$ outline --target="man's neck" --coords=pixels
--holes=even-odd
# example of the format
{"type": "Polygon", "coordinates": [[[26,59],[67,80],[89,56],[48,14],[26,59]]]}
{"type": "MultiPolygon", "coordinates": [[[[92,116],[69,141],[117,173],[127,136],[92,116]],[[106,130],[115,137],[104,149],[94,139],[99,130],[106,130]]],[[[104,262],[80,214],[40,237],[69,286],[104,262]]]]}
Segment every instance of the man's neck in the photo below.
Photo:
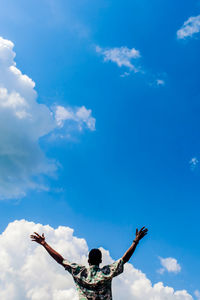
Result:
{"type": "Polygon", "coordinates": [[[90,267],[99,267],[99,264],[89,264],[90,267]]]}

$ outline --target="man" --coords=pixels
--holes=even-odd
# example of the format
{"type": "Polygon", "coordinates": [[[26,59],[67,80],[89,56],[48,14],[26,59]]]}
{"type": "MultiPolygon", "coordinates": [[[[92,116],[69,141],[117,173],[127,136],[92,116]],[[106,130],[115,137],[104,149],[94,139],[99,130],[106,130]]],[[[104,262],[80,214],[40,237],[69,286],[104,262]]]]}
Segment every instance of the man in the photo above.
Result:
{"type": "Polygon", "coordinates": [[[79,300],[112,300],[112,295],[111,286],[112,278],[122,273],[124,264],[129,261],[135,250],[140,240],[147,234],[148,230],[144,226],[139,232],[136,228],[136,236],[130,248],[126,252],[121,259],[109,265],[105,266],[102,268],[98,267],[102,261],[102,252],[98,249],[92,249],[89,253],[88,259],[89,267],[87,267],[70,262],[64,258],[47,244],[43,233],[41,237],[36,231],[31,237],[32,241],[34,241],[43,246],[50,255],[60,264],[72,275],[76,285],[79,295],[79,300]]]}

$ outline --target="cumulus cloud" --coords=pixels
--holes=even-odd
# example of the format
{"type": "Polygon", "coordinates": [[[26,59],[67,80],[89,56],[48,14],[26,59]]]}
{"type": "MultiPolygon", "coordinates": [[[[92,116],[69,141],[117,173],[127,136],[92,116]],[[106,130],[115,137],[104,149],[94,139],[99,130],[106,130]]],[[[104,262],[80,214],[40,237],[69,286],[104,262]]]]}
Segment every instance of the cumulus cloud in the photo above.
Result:
{"type": "Polygon", "coordinates": [[[174,273],[179,273],[181,271],[181,267],[178,263],[176,259],[174,258],[168,257],[170,258],[164,258],[160,257],[159,260],[160,258],[160,262],[162,266],[162,267],[158,272],[162,274],[163,273],[166,271],[174,273]]]}
{"type": "MultiPolygon", "coordinates": [[[[14,59],[16,54],[13,50],[14,44],[10,41],[0,37],[0,137],[1,141],[0,148],[0,199],[7,199],[25,196],[28,189],[48,189],[43,183],[42,175],[53,175],[57,167],[55,162],[49,160],[42,151],[39,144],[39,140],[43,137],[59,127],[58,121],[55,117],[53,112],[46,106],[37,102],[37,94],[35,90],[35,84],[32,79],[25,75],[17,68],[14,59]]],[[[74,120],[81,128],[85,122],[89,129],[93,130],[95,121],[91,116],[91,110],[88,110],[84,107],[79,107],[74,114],[74,120]]],[[[64,122],[64,119],[59,122],[64,122]]]]}
{"type": "Polygon", "coordinates": [[[55,123],[51,112],[46,105],[36,103],[37,94],[34,89],[35,83],[27,76],[22,74],[20,70],[16,68],[16,63],[14,62],[15,54],[13,50],[14,45],[11,41],[0,38],[0,136],[1,140],[0,149],[0,165],[1,169],[0,176],[0,199],[20,197],[25,195],[27,189],[32,188],[45,188],[42,184],[32,178],[39,174],[47,174],[52,173],[56,170],[56,165],[48,160],[40,148],[38,141],[43,136],[47,134],[55,128],[55,123]]]}
{"type": "MultiPolygon", "coordinates": [[[[35,231],[45,234],[48,242],[67,259],[82,264],[87,264],[88,247],[85,239],[77,238],[74,234],[71,228],[61,226],[55,229],[47,225],[45,226],[23,220],[11,222],[0,236],[0,287],[0,299],[11,300],[78,300],[74,284],[70,275],[47,254],[43,247],[30,241],[29,235],[35,231]]],[[[113,289],[114,299],[119,300],[155,300],[193,300],[192,296],[185,290],[176,291],[170,287],[164,286],[162,282],[152,284],[145,274],[135,268],[130,264],[126,264],[124,273],[113,280],[113,289]]],[[[108,252],[102,248],[103,256],[103,263],[107,264],[113,261],[108,252]]]]}
{"type": "MultiPolygon", "coordinates": [[[[104,56],[104,61],[106,62],[110,61],[117,64],[118,67],[125,67],[129,69],[131,71],[138,72],[139,70],[133,63],[133,59],[138,59],[140,56],[140,52],[134,48],[129,49],[128,47],[102,48],[98,46],[96,48],[96,52],[99,53],[104,56]]],[[[127,72],[126,75],[128,74],[127,72]]]]}
{"type": "Polygon", "coordinates": [[[180,39],[185,39],[189,37],[191,37],[195,34],[199,33],[200,31],[200,15],[194,17],[190,17],[187,21],[185,21],[183,25],[177,32],[177,38],[180,39]]]}

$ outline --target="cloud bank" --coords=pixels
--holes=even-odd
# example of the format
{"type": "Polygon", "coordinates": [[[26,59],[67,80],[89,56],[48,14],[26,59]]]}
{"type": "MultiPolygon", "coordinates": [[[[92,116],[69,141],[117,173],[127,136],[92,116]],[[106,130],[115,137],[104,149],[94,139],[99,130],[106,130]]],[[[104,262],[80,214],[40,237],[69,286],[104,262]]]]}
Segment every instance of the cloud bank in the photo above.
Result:
{"type": "Polygon", "coordinates": [[[192,36],[200,32],[200,15],[199,15],[195,17],[191,17],[186,21],[185,21],[183,25],[177,32],[177,38],[180,39],[185,39],[189,37],[194,37],[192,36]]]}
{"type": "MultiPolygon", "coordinates": [[[[49,226],[44,226],[23,220],[11,222],[0,236],[0,287],[0,299],[9,300],[78,300],[73,281],[69,274],[48,255],[43,247],[30,241],[29,235],[35,231],[45,234],[48,242],[67,259],[82,264],[86,264],[87,260],[88,248],[86,241],[75,236],[72,229],[67,227],[59,227],[55,229],[49,226]]],[[[170,287],[164,286],[162,282],[157,283],[153,285],[144,273],[136,269],[130,264],[126,264],[124,273],[113,280],[113,289],[114,299],[119,300],[190,300],[194,299],[185,290],[177,291],[170,287]]],[[[107,264],[113,261],[108,252],[102,248],[103,256],[103,263],[107,264]]]]}
{"type": "MultiPolygon", "coordinates": [[[[53,112],[46,106],[37,102],[37,94],[35,90],[35,84],[32,79],[25,75],[17,68],[14,59],[16,54],[13,50],[14,44],[10,41],[0,37],[0,137],[1,141],[0,146],[0,199],[7,199],[23,197],[29,189],[48,189],[43,183],[43,175],[50,175],[55,173],[57,167],[55,162],[49,160],[45,155],[40,147],[39,142],[40,139],[54,130],[60,128],[64,123],[65,119],[58,118],[58,114],[55,116],[53,112]]],[[[95,126],[95,119],[91,117],[91,110],[87,110],[85,107],[77,108],[73,118],[78,127],[82,128],[85,123],[90,130],[94,130],[95,126]]]]}

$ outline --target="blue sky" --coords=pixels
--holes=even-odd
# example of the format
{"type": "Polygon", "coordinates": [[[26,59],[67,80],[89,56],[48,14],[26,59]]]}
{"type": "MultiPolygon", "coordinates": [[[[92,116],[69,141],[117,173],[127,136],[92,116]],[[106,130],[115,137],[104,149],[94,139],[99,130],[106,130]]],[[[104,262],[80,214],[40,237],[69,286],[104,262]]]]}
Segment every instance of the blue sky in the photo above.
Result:
{"type": "MultiPolygon", "coordinates": [[[[69,1],[8,1],[2,0],[0,12],[0,36],[14,43],[15,61],[22,73],[27,75],[36,83],[37,102],[43,104],[54,112],[56,107],[61,106],[69,109],[75,113],[79,107],[85,107],[96,121],[95,130],[91,129],[87,122],[80,123],[80,119],[74,119],[60,128],[48,131],[38,139],[42,153],[58,167],[53,176],[35,174],[46,186],[45,190],[25,187],[25,196],[10,196],[0,202],[1,233],[14,220],[23,219],[53,226],[63,225],[74,228],[76,235],[87,240],[89,247],[102,246],[110,251],[112,257],[119,258],[129,245],[134,237],[135,228],[145,225],[149,228],[149,235],[136,251],[134,265],[148,275],[153,283],[159,281],[176,289],[185,289],[194,296],[194,290],[200,290],[199,281],[200,258],[199,221],[200,198],[199,179],[200,143],[199,139],[200,121],[199,117],[200,107],[199,72],[200,26],[197,19],[192,19],[189,27],[196,26],[196,32],[184,30],[183,24],[191,17],[197,17],[200,13],[200,1],[175,1],[141,0],[131,1],[111,0],[91,1],[87,0],[69,1]],[[177,274],[165,271],[162,275],[156,271],[161,268],[159,257],[174,257],[181,266],[181,271],[177,274]],[[127,58],[134,68],[116,62],[112,49],[117,49],[121,54],[122,49],[134,49],[139,53],[138,57],[127,58]],[[176,36],[179,29],[186,35],[176,36]],[[106,52],[111,55],[106,61],[106,52]]],[[[118,60],[123,61],[120,53],[118,60]]]]}

